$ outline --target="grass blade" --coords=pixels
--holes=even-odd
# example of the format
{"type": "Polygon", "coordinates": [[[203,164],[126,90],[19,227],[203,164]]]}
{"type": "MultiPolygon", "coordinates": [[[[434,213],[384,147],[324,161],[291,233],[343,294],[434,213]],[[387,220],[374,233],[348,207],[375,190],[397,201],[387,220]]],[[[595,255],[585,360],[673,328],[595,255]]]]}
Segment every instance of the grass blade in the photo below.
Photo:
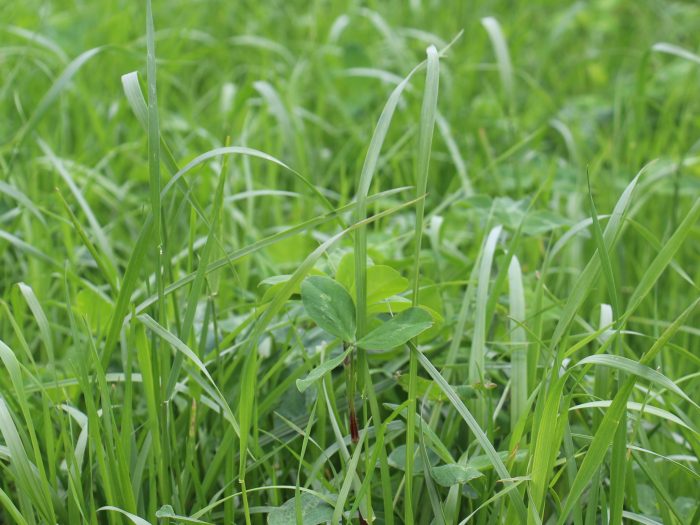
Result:
{"type": "MultiPolygon", "coordinates": [[[[585,456],[570,491],[557,523],[563,525],[574,505],[583,492],[602,462],[604,457],[617,429],[618,424],[627,406],[627,402],[635,383],[635,375],[626,380],[617,393],[597,430],[585,456]]],[[[673,323],[667,327],[665,331],[640,360],[640,364],[646,364],[662,349],[700,303],[700,299],[698,299],[685,309],[673,323]]]]}
{"type": "MultiPolygon", "coordinates": [[[[446,381],[426,356],[421,353],[414,347],[411,352],[415,352],[420,363],[426,371],[433,379],[448,398],[474,435],[477,441],[488,457],[491,464],[507,487],[514,484],[512,478],[499,455],[482,429],[454,390],[446,381]]],[[[508,494],[511,501],[521,523],[527,522],[527,512],[518,491],[510,491],[508,494]]]]}

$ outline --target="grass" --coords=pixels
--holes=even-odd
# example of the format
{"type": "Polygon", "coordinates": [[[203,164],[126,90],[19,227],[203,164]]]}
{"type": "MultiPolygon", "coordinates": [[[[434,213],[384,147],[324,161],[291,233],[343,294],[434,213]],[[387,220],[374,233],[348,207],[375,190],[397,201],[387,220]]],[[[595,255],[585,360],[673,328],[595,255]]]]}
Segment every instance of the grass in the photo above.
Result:
{"type": "Polygon", "coordinates": [[[247,5],[218,2],[28,2],[0,5],[0,351],[0,523],[246,523],[529,524],[700,523],[700,374],[700,227],[700,195],[699,7],[692,2],[608,0],[584,3],[540,2],[265,2],[247,5]],[[313,300],[336,308],[325,317],[313,300]]]}

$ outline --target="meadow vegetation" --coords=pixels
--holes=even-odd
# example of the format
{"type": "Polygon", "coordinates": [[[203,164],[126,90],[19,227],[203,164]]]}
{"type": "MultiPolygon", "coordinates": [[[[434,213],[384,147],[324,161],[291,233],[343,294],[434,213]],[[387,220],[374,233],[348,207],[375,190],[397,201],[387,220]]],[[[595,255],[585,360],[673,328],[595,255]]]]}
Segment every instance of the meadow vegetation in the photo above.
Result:
{"type": "Polygon", "coordinates": [[[0,13],[0,524],[213,523],[557,524],[700,524],[700,228],[700,4],[678,0],[504,1],[363,1],[4,0],[0,13]]]}

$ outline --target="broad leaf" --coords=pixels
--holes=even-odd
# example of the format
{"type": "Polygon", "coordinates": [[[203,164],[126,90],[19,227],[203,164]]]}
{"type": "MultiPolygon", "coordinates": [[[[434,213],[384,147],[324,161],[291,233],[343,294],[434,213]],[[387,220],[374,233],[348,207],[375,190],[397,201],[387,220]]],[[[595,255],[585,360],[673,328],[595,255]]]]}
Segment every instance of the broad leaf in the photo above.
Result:
{"type": "MultiPolygon", "coordinates": [[[[402,292],[408,288],[408,280],[392,267],[384,265],[370,266],[367,270],[367,304],[370,306],[402,292]]],[[[355,293],[353,286],[353,294],[355,293]]]]}
{"type": "Polygon", "coordinates": [[[341,364],[348,355],[352,349],[350,345],[343,353],[336,357],[328,360],[312,370],[305,378],[296,380],[296,385],[299,391],[303,392],[318,380],[341,364]]]}
{"type": "Polygon", "coordinates": [[[480,471],[473,467],[453,463],[437,467],[433,467],[430,469],[431,475],[435,482],[444,487],[450,487],[457,484],[463,484],[468,482],[483,475],[480,471]]]}
{"type": "MultiPolygon", "coordinates": [[[[268,288],[259,302],[260,305],[264,305],[272,301],[277,294],[282,290],[291,277],[291,275],[277,275],[265,279],[258,284],[258,286],[270,286],[268,288]]],[[[324,276],[322,272],[312,267],[308,274],[309,276],[318,275],[324,276]]],[[[300,294],[300,285],[296,285],[293,290],[291,295],[300,294]]]]}
{"type": "Polygon", "coordinates": [[[368,306],[367,311],[369,315],[383,313],[389,313],[396,314],[405,310],[412,306],[412,301],[405,297],[396,295],[383,301],[378,302],[370,306],[368,306]]]}
{"type": "MultiPolygon", "coordinates": [[[[330,521],[332,516],[333,510],[328,504],[318,497],[312,494],[307,493],[303,493],[299,496],[301,500],[302,523],[305,525],[318,525],[330,521]]],[[[274,509],[268,514],[268,525],[296,525],[295,503],[295,499],[291,498],[281,506],[274,509]]]]}
{"type": "Polygon", "coordinates": [[[320,328],[344,341],[353,341],[355,336],[355,307],[352,299],[346,290],[341,285],[330,278],[323,276],[313,276],[306,279],[301,286],[302,301],[309,315],[320,328]]]}
{"type": "Polygon", "coordinates": [[[406,310],[378,327],[361,339],[357,344],[360,347],[369,350],[388,350],[405,343],[418,335],[432,326],[433,322],[432,317],[427,311],[421,308],[415,307],[406,310]]]}
{"type": "MultiPolygon", "coordinates": [[[[409,284],[408,280],[392,267],[387,265],[372,265],[367,268],[367,305],[369,307],[407,290],[409,284]]],[[[354,300],[356,299],[354,254],[352,252],[344,255],[338,265],[336,276],[336,281],[345,287],[351,294],[354,300]]]]}
{"type": "MultiPolygon", "coordinates": [[[[398,445],[390,454],[388,458],[388,464],[392,467],[405,472],[406,466],[406,445],[398,445]]],[[[423,457],[418,451],[418,445],[415,445],[415,454],[413,476],[419,476],[423,474],[423,457]]],[[[439,457],[432,449],[428,449],[427,457],[431,467],[435,464],[439,462],[439,457]]]]}
{"type": "Polygon", "coordinates": [[[354,290],[355,278],[355,260],[353,252],[348,252],[341,258],[336,271],[335,280],[339,283],[344,286],[347,291],[350,292],[354,290]]]}

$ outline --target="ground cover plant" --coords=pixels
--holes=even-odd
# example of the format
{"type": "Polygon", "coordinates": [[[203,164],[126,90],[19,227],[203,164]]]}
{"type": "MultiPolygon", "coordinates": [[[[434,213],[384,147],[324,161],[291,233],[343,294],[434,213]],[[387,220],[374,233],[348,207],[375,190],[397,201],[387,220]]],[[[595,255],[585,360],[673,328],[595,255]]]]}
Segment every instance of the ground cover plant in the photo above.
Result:
{"type": "Polygon", "coordinates": [[[237,523],[535,524],[700,523],[700,330],[700,152],[700,6],[691,1],[605,0],[585,2],[329,1],[5,1],[0,9],[0,524],[237,523]]]}

